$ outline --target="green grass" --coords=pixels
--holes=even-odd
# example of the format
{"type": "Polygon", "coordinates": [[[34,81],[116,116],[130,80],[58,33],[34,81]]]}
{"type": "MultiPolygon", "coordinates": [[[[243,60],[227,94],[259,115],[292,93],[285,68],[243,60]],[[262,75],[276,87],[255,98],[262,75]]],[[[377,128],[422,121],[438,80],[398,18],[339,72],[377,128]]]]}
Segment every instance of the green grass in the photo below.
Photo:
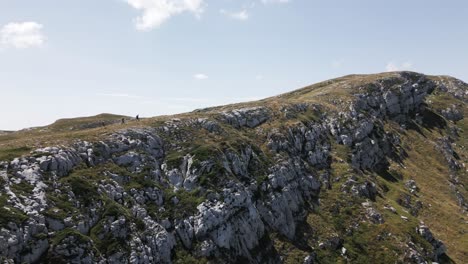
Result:
{"type": "Polygon", "coordinates": [[[24,195],[28,196],[31,195],[34,188],[35,187],[23,179],[20,183],[16,184],[12,183],[10,186],[10,187],[15,194],[18,195],[24,195]]]}
{"type": "Polygon", "coordinates": [[[59,131],[65,131],[80,130],[99,127],[103,124],[107,125],[121,122],[122,118],[128,119],[130,117],[120,115],[108,114],[100,114],[95,116],[75,118],[63,119],[58,120],[52,124],[47,127],[50,130],[58,132],[59,131]]]}
{"type": "Polygon", "coordinates": [[[224,176],[226,173],[226,171],[220,161],[216,161],[212,167],[210,172],[206,172],[200,175],[198,182],[201,186],[210,189],[214,189],[215,191],[218,187],[218,184],[222,181],[224,176]]]}
{"type": "Polygon", "coordinates": [[[76,238],[79,242],[80,243],[85,243],[91,240],[90,239],[89,237],[82,234],[77,230],[72,228],[67,228],[57,232],[51,240],[51,244],[53,245],[57,245],[64,240],[62,239],[64,239],[70,236],[72,236],[76,238]]]}
{"type": "Polygon", "coordinates": [[[39,233],[32,236],[35,237],[33,238],[40,240],[48,239],[48,234],[44,233],[39,233]]]}
{"type": "Polygon", "coordinates": [[[122,239],[117,239],[110,236],[112,235],[108,235],[102,240],[95,240],[96,247],[99,251],[100,252],[107,255],[111,255],[118,252],[127,252],[130,250],[129,249],[126,244],[126,240],[122,239]]]}
{"type": "Polygon", "coordinates": [[[165,211],[161,215],[162,218],[168,217],[172,219],[180,219],[195,214],[197,211],[196,207],[204,201],[205,197],[201,194],[199,190],[189,191],[183,190],[179,190],[175,192],[172,190],[167,189],[165,192],[165,211]],[[172,198],[176,196],[179,201],[177,205],[173,205],[172,198]]]}
{"type": "Polygon", "coordinates": [[[194,257],[192,253],[189,252],[184,249],[180,248],[176,248],[174,255],[173,263],[178,264],[205,264],[209,263],[207,259],[206,258],[202,258],[194,257]]]}
{"type": "Polygon", "coordinates": [[[67,184],[70,185],[71,188],[76,197],[77,197],[82,201],[84,202],[84,206],[88,206],[100,196],[97,190],[97,186],[95,185],[91,182],[86,177],[75,175],[73,175],[68,177],[63,181],[67,184]]]}
{"type": "MultiPolygon", "coordinates": [[[[321,204],[317,211],[308,215],[307,224],[312,230],[308,236],[312,238],[309,243],[311,247],[316,247],[317,258],[320,263],[400,263],[405,252],[405,244],[413,242],[429,251],[431,247],[415,230],[419,223],[419,219],[404,212],[404,209],[395,202],[398,193],[405,190],[404,183],[400,177],[397,182],[365,173],[357,176],[359,181],[363,181],[368,177],[374,178],[379,186],[385,186],[386,191],[381,193],[384,196],[378,196],[373,205],[384,217],[385,223],[381,224],[374,224],[362,221],[365,217],[365,210],[361,204],[366,199],[355,197],[341,192],[341,185],[343,181],[333,182],[331,190],[322,190],[320,197],[321,204]],[[337,252],[317,248],[318,242],[324,242],[335,236],[342,238],[344,242],[343,246],[347,249],[347,261],[337,252]],[[394,214],[382,207],[388,203],[397,209],[398,214],[394,214]],[[403,221],[399,215],[407,216],[409,221],[403,221]],[[356,226],[353,230],[349,231],[351,226],[356,226]]],[[[348,163],[333,162],[332,167],[332,177],[353,173],[348,163]]],[[[332,151],[333,159],[343,159],[349,155],[349,150],[342,146],[333,146],[332,151]]],[[[400,173],[394,168],[395,173],[400,173]]]]}
{"type": "Polygon", "coordinates": [[[32,149],[33,148],[25,146],[21,146],[19,147],[3,148],[5,149],[0,148],[0,161],[10,161],[14,159],[15,158],[20,157],[29,153],[32,149]]]}
{"type": "Polygon", "coordinates": [[[48,199],[51,206],[44,212],[44,215],[56,219],[63,219],[70,216],[75,215],[79,212],[79,211],[72,202],[68,201],[68,196],[65,194],[59,194],[51,192],[47,192],[46,195],[47,199],[48,199]]]}
{"type": "Polygon", "coordinates": [[[112,233],[105,233],[103,227],[103,226],[109,218],[112,219],[117,219],[122,216],[126,218],[126,223],[129,227],[130,223],[135,223],[138,230],[143,232],[145,227],[142,220],[134,218],[131,213],[129,209],[114,201],[107,198],[104,198],[105,209],[103,214],[101,216],[101,221],[94,226],[90,231],[90,235],[97,249],[102,253],[108,255],[121,251],[128,252],[129,250],[126,238],[119,238],[113,237],[112,233]]]}
{"type": "Polygon", "coordinates": [[[29,218],[27,215],[21,211],[9,205],[8,206],[6,194],[2,193],[0,197],[0,227],[7,227],[10,222],[20,225],[29,218]]]}
{"type": "Polygon", "coordinates": [[[131,217],[131,214],[128,209],[121,205],[122,204],[116,203],[116,202],[109,199],[105,199],[106,203],[106,209],[103,215],[101,216],[105,217],[108,216],[116,218],[123,216],[128,219],[132,218],[131,217]]]}
{"type": "Polygon", "coordinates": [[[185,155],[180,152],[176,151],[172,151],[166,154],[165,161],[169,169],[178,168],[180,167],[182,163],[185,155]]]}

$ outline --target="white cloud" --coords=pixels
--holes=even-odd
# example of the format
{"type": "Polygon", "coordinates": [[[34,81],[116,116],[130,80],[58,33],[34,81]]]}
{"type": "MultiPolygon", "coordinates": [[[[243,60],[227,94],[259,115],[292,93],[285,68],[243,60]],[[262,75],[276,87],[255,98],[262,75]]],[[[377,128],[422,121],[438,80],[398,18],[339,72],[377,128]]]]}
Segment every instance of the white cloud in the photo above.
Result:
{"type": "Polygon", "coordinates": [[[196,74],[195,75],[194,73],[193,78],[199,80],[203,80],[208,79],[208,76],[204,74],[200,73],[196,74]]]}
{"type": "Polygon", "coordinates": [[[292,0],[262,0],[260,1],[264,4],[275,3],[287,3],[291,1],[292,0]]]}
{"type": "Polygon", "coordinates": [[[222,9],[220,11],[221,14],[225,15],[230,18],[238,20],[244,21],[249,19],[249,15],[247,11],[245,9],[238,12],[229,12],[222,9]]]}
{"type": "Polygon", "coordinates": [[[19,49],[23,49],[33,47],[38,47],[42,45],[45,41],[45,37],[42,32],[43,25],[36,22],[13,22],[7,24],[0,29],[0,47],[11,47],[19,49]]]}
{"type": "Polygon", "coordinates": [[[264,78],[264,76],[260,74],[258,75],[256,75],[255,78],[257,80],[263,80],[264,78]]]}
{"type": "Polygon", "coordinates": [[[402,71],[411,69],[413,66],[413,64],[412,63],[408,61],[404,62],[401,64],[396,63],[392,61],[388,63],[387,63],[386,67],[386,71],[388,72],[395,71],[402,71]]]}
{"type": "Polygon", "coordinates": [[[135,19],[136,26],[137,30],[143,31],[147,31],[160,26],[163,23],[173,16],[181,13],[188,12],[195,14],[196,16],[200,16],[203,11],[203,6],[204,0],[125,0],[130,6],[138,10],[142,11],[142,14],[135,19]]]}

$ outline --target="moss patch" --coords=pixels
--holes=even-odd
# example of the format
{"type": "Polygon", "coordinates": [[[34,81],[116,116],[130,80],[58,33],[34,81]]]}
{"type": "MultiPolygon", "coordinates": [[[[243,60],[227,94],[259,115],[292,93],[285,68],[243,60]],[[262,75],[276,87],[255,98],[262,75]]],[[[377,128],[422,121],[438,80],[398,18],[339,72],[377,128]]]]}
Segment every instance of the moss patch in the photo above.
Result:
{"type": "Polygon", "coordinates": [[[189,191],[183,190],[179,190],[175,192],[171,190],[165,190],[165,211],[161,215],[162,218],[168,217],[172,219],[179,219],[187,217],[196,213],[197,211],[196,207],[204,201],[205,197],[201,194],[199,190],[189,191]],[[179,200],[178,204],[174,205],[172,200],[175,196],[179,200]]]}
{"type": "Polygon", "coordinates": [[[18,225],[20,225],[29,218],[27,215],[21,211],[7,204],[7,198],[5,194],[1,194],[0,199],[0,227],[7,227],[8,223],[12,222],[18,225]]]}

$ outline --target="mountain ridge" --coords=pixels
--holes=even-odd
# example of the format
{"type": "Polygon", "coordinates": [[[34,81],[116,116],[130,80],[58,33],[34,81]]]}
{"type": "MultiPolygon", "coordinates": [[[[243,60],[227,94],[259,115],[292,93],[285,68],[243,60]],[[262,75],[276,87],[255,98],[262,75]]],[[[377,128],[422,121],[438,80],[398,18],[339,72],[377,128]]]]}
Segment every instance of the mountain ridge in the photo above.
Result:
{"type": "Polygon", "coordinates": [[[466,115],[467,84],[451,77],[425,75],[412,72],[394,72],[371,75],[350,75],[308,86],[291,92],[257,101],[209,108],[172,116],[157,117],[102,127],[28,131],[0,136],[0,166],[2,215],[0,237],[0,259],[31,262],[40,261],[48,262],[185,263],[229,262],[274,263],[370,263],[425,263],[432,261],[443,263],[462,263],[467,256],[466,219],[467,174],[466,170],[468,130],[466,115]]]}

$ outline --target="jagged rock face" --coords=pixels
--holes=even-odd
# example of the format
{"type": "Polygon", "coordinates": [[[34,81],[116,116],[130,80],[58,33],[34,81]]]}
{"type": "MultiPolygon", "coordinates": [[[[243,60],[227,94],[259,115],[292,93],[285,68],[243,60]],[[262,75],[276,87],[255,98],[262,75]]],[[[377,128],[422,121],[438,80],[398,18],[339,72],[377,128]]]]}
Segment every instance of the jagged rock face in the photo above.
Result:
{"type": "MultiPolygon", "coordinates": [[[[370,228],[392,224],[396,220],[386,221],[389,216],[411,224],[427,205],[421,202],[419,183],[412,179],[401,184],[403,192],[394,202],[381,204],[388,187],[375,177],[380,170],[387,170],[392,159],[401,154],[402,142],[407,125],[421,123],[427,107],[424,99],[435,90],[449,93],[461,100],[466,98],[465,83],[434,81],[422,75],[413,73],[403,73],[365,84],[353,90],[348,101],[333,97],[334,102],[343,102],[336,109],[310,102],[261,106],[222,111],[215,110],[205,117],[202,111],[196,112],[200,117],[170,120],[154,128],[133,128],[117,131],[95,142],[77,141],[70,145],[41,148],[24,157],[0,163],[0,210],[11,213],[12,217],[0,222],[0,261],[35,262],[42,260],[71,263],[171,263],[175,260],[192,261],[199,259],[222,263],[281,263],[288,257],[287,248],[293,245],[304,254],[294,260],[306,263],[320,262],[322,255],[332,255],[348,261],[358,261],[349,246],[349,238],[362,226],[370,228]],[[336,216],[333,223],[310,223],[310,216],[320,214],[323,193],[342,195],[346,198],[326,213],[336,216]],[[353,214],[349,226],[342,226],[341,214],[353,214]],[[327,226],[325,234],[314,226],[327,226]],[[401,130],[389,130],[389,122],[401,130]],[[183,251],[194,258],[183,259],[183,251]],[[347,152],[338,158],[339,149],[347,152]]],[[[416,241],[398,240],[399,245],[403,248],[401,261],[421,263],[428,260],[439,261],[447,251],[444,245],[424,224],[413,228],[410,236],[420,236],[433,247],[429,250],[416,241]]],[[[450,183],[461,208],[467,208],[459,172],[464,166],[458,157],[452,137],[440,136],[434,147],[445,160],[450,170],[450,183]]],[[[454,104],[437,112],[448,120],[461,122],[465,106],[454,104]]],[[[391,236],[384,231],[376,235],[380,242],[391,236]]]]}
{"type": "Polygon", "coordinates": [[[19,227],[15,224],[9,224],[8,229],[2,228],[0,231],[0,250],[2,257],[14,259],[15,261],[28,263],[37,261],[48,249],[49,243],[47,239],[34,239],[34,235],[47,233],[47,228],[44,222],[44,218],[42,217],[41,221],[37,221],[40,219],[29,219],[23,226],[19,227]],[[27,248],[27,251],[23,250],[27,248]],[[22,252],[28,252],[25,254],[22,252]]]}
{"type": "Polygon", "coordinates": [[[264,194],[264,198],[257,203],[257,206],[263,219],[272,229],[293,240],[296,230],[296,222],[303,219],[305,215],[305,211],[310,204],[317,203],[318,193],[320,189],[320,184],[316,177],[306,172],[302,164],[298,160],[294,161],[289,162],[283,161],[272,168],[272,173],[268,176],[268,180],[261,185],[260,189],[264,194]]]}
{"type": "Polygon", "coordinates": [[[198,179],[201,174],[206,171],[210,171],[213,164],[209,161],[205,161],[200,164],[199,169],[192,166],[194,161],[193,157],[189,155],[185,155],[179,167],[178,168],[168,169],[164,163],[163,166],[163,170],[167,177],[171,185],[173,185],[175,190],[184,189],[190,191],[194,189],[197,185],[198,179]]]}
{"type": "Polygon", "coordinates": [[[357,112],[362,110],[370,112],[373,117],[380,118],[386,118],[394,120],[398,122],[403,122],[411,118],[411,114],[419,111],[425,97],[435,89],[435,84],[422,75],[412,74],[402,74],[402,77],[395,77],[382,80],[378,83],[370,85],[366,94],[356,94],[358,99],[353,109],[357,112]]]}
{"type": "Polygon", "coordinates": [[[328,132],[324,126],[319,124],[310,124],[308,127],[302,124],[297,127],[289,128],[286,135],[276,130],[269,134],[267,146],[273,151],[278,152],[284,151],[291,156],[301,155],[310,165],[320,167],[328,167],[329,163],[329,158],[330,144],[327,137],[328,132]]]}
{"type": "Polygon", "coordinates": [[[248,148],[244,150],[238,155],[229,150],[226,154],[226,158],[227,162],[224,164],[228,164],[224,167],[228,170],[231,170],[235,175],[242,176],[246,176],[248,173],[248,165],[252,156],[252,149],[248,148]]]}
{"type": "Polygon", "coordinates": [[[131,251],[129,260],[122,256],[117,262],[144,263],[171,263],[171,252],[176,243],[174,235],[165,228],[148,217],[143,219],[145,226],[145,231],[138,236],[133,236],[130,242],[131,251]]]}
{"type": "MultiPolygon", "coordinates": [[[[39,154],[44,154],[42,157],[38,158],[39,165],[42,171],[49,172],[55,172],[59,177],[62,176],[67,175],[70,170],[82,161],[81,157],[75,152],[71,150],[62,150],[56,147],[55,148],[47,147],[49,148],[40,149],[35,152],[39,154]],[[44,155],[49,154],[48,156],[44,155]]],[[[17,164],[11,164],[13,167],[17,164]]]]}
{"type": "MultiPolygon", "coordinates": [[[[232,186],[230,189],[226,188],[223,194],[224,198],[224,202],[204,202],[197,207],[199,213],[193,219],[193,231],[198,240],[206,241],[209,244],[213,243],[216,248],[228,250],[233,257],[241,256],[250,259],[252,258],[250,251],[257,246],[261,238],[264,234],[265,228],[257,209],[252,202],[252,193],[246,190],[242,187],[232,186]]],[[[211,251],[208,256],[216,253],[211,251]]]]}

